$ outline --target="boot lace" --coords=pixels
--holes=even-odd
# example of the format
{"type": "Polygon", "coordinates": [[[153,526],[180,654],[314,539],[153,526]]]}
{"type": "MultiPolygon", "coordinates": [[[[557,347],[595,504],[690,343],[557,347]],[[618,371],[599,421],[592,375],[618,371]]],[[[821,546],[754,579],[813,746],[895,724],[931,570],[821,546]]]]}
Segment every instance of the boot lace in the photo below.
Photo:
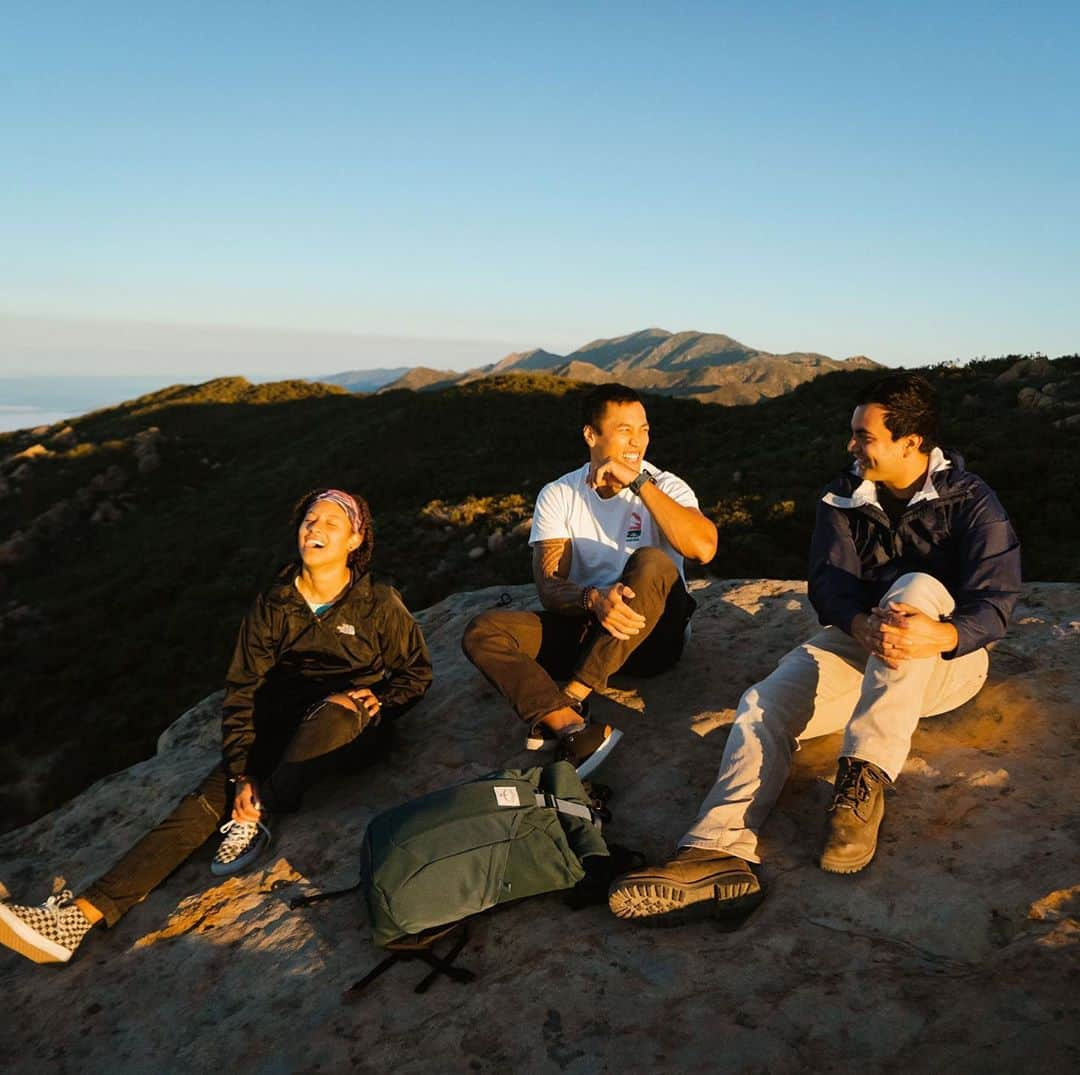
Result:
{"type": "Polygon", "coordinates": [[[869,800],[876,784],[882,783],[870,764],[860,764],[856,763],[845,766],[837,781],[830,810],[847,809],[859,813],[859,808],[869,800]]]}

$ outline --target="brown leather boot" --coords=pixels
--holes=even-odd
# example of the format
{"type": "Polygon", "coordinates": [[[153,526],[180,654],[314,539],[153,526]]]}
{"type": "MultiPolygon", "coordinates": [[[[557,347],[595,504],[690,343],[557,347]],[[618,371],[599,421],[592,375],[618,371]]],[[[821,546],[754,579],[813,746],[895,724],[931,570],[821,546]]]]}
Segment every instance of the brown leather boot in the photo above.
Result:
{"type": "Polygon", "coordinates": [[[631,871],[613,883],[609,892],[609,908],[620,918],[640,920],[649,925],[672,925],[718,913],[725,913],[748,909],[760,900],[761,889],[757,878],[745,860],[710,849],[683,847],[678,850],[674,858],[661,865],[631,871]]]}
{"type": "Polygon", "coordinates": [[[828,809],[827,830],[820,865],[823,870],[836,873],[854,873],[868,865],[876,851],[878,833],[884,814],[885,787],[892,783],[886,774],[876,765],[860,759],[840,757],[832,802],[828,809]]]}

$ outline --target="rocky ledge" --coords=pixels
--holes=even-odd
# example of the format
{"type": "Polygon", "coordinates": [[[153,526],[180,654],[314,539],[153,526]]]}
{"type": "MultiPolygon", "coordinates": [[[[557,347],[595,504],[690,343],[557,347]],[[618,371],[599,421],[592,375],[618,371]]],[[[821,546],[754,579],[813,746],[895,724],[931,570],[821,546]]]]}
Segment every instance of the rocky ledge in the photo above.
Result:
{"type": "MultiPolygon", "coordinates": [[[[653,932],[616,920],[601,906],[572,912],[557,895],[536,898],[478,919],[462,962],[480,975],[471,986],[440,980],[423,996],[412,991],[423,972],[414,964],[394,968],[353,1005],[342,1005],[342,992],[381,959],[368,940],[357,896],[293,912],[289,897],[352,882],[365,821],[384,806],[507,763],[522,764],[521,730],[459,652],[461,632],[470,615],[498,603],[499,588],[452,597],[420,614],[436,663],[436,687],[402,723],[394,755],[378,769],[318,788],[301,814],[280,824],[272,852],[256,872],[219,883],[209,875],[209,844],[111,931],[94,933],[67,967],[40,967],[0,951],[5,1007],[0,1063],[5,1071],[181,1071],[540,1072],[1057,1071],[1080,1070],[1080,876],[1077,757],[1080,726],[1080,587],[1060,584],[1029,584],[1010,635],[993,653],[991,679],[976,700],[919,728],[910,761],[889,802],[879,857],[862,875],[823,874],[814,862],[839,736],[806,744],[765,836],[767,901],[739,930],[727,933],[707,924],[653,932]]],[[[602,779],[614,788],[612,839],[661,857],[684,829],[714,775],[738,695],[813,627],[803,582],[754,581],[709,583],[696,592],[700,607],[690,648],[676,671],[649,681],[623,681],[621,701],[599,700],[596,709],[626,732],[602,779]]],[[[157,756],[99,782],[71,803],[0,841],[0,878],[20,900],[44,898],[57,875],[78,888],[159,818],[216,761],[217,696],[186,713],[161,738],[157,756]]],[[[517,608],[531,601],[530,589],[508,590],[517,608]]]]}

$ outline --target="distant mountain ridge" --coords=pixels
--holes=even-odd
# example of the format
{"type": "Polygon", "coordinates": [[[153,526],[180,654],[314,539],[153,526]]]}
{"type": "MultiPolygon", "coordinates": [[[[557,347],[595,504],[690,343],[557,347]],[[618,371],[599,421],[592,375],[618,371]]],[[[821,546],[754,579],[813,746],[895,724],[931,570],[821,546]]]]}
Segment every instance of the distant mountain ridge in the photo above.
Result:
{"type": "Polygon", "coordinates": [[[407,374],[413,367],[401,366],[401,367],[362,369],[345,371],[338,373],[319,376],[311,379],[318,382],[338,385],[352,392],[373,392],[407,374]]]}
{"type": "MultiPolygon", "coordinates": [[[[68,798],[93,780],[145,756],[177,711],[219,687],[241,617],[260,587],[295,550],[288,509],[308,490],[331,485],[361,491],[369,500],[377,522],[375,566],[413,608],[424,608],[450,593],[529,582],[531,571],[527,542],[533,501],[543,483],[580,465],[585,453],[579,420],[584,387],[546,372],[511,372],[446,390],[355,395],[338,386],[301,380],[255,384],[237,377],[173,386],[65,422],[0,434],[0,729],[0,831],[68,798]]],[[[822,484],[851,462],[845,450],[853,400],[877,374],[858,369],[817,378],[778,398],[724,410],[665,395],[648,399],[657,462],[687,478],[720,535],[720,551],[711,571],[723,578],[800,578],[822,484]]],[[[1023,540],[1027,578],[1080,581],[1074,508],[1080,487],[1080,356],[1025,355],[925,370],[943,398],[948,440],[995,489],[1023,540]]],[[[625,358],[648,349],[639,339],[610,349],[625,358]]]]}
{"type": "Polygon", "coordinates": [[[798,385],[825,373],[840,370],[880,368],[864,355],[839,360],[813,352],[776,354],[750,347],[724,334],[689,331],[674,333],[655,327],[613,338],[593,340],[566,356],[540,349],[509,354],[496,363],[463,372],[415,367],[373,388],[360,386],[363,370],[322,379],[354,391],[437,390],[491,376],[542,372],[576,381],[591,383],[618,381],[643,390],[726,405],[751,403],[785,394],[798,385]]]}

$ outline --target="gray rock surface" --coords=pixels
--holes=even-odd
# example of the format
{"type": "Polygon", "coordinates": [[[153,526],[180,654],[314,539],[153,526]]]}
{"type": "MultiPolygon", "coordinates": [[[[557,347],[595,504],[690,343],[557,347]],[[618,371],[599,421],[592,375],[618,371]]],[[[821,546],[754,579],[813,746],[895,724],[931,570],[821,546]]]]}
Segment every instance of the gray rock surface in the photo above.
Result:
{"type": "Polygon", "coordinates": [[[1018,360],[1006,370],[997,376],[996,383],[1001,384],[1008,384],[1024,379],[1044,378],[1053,375],[1054,368],[1051,362],[1046,356],[1040,355],[1018,360]]]}
{"type": "MultiPolygon", "coordinates": [[[[461,962],[481,975],[471,986],[440,980],[423,996],[412,991],[424,972],[416,965],[395,966],[356,1005],[342,1005],[341,992],[380,961],[363,928],[358,896],[292,912],[289,897],[352,883],[365,821],[381,808],[502,764],[524,762],[521,729],[459,651],[466,619],[498,601],[499,588],[455,596],[420,614],[436,663],[436,687],[401,724],[396,752],[382,767],[317,788],[301,813],[279,824],[273,851],[255,872],[219,883],[208,874],[213,840],[111,931],[94,931],[67,967],[40,967],[0,950],[4,1010],[0,1063],[4,1071],[509,1072],[1074,1071],[1080,1069],[1080,862],[1076,758],[1080,723],[1080,588],[1072,585],[1030,584],[1011,633],[993,655],[991,679],[976,700],[919,728],[906,770],[888,805],[880,855],[866,871],[850,878],[821,873],[814,861],[840,736],[806,743],[764,836],[766,903],[735,933],[707,924],[651,932],[614,919],[603,907],[570,912],[557,895],[536,898],[480,918],[461,962]]],[[[594,712],[620,725],[626,737],[601,776],[615,791],[610,838],[662,857],[685,828],[712,779],[739,694],[813,627],[803,582],[714,582],[695,593],[701,603],[690,648],[676,671],[649,681],[616,681],[644,704],[644,713],[601,699],[594,712]]],[[[38,901],[59,873],[76,889],[89,881],[192,787],[217,758],[217,695],[182,716],[161,738],[157,756],[101,781],[63,808],[0,840],[0,877],[15,898],[38,901]]],[[[516,608],[531,601],[530,587],[510,589],[516,608]]]]}

